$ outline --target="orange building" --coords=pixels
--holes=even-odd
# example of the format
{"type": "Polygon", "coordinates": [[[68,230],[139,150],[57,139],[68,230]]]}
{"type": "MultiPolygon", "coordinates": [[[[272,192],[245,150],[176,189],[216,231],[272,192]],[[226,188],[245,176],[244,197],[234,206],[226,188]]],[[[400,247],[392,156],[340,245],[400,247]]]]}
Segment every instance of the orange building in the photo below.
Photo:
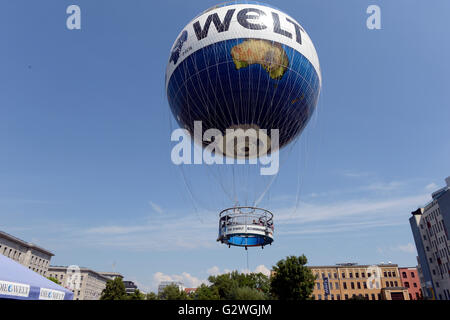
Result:
{"type": "Polygon", "coordinates": [[[406,288],[408,291],[410,298],[410,300],[418,300],[423,298],[422,293],[419,276],[418,273],[417,268],[413,267],[409,267],[404,268],[399,268],[399,272],[402,283],[402,286],[406,288]]]}
{"type": "Polygon", "coordinates": [[[402,285],[397,264],[365,265],[360,265],[353,263],[346,263],[333,266],[313,266],[309,267],[316,278],[314,286],[313,297],[316,300],[347,300],[353,298],[362,298],[368,300],[390,300],[394,299],[409,300],[410,298],[407,290],[402,285]],[[327,295],[325,289],[326,285],[328,288],[327,295]]]}

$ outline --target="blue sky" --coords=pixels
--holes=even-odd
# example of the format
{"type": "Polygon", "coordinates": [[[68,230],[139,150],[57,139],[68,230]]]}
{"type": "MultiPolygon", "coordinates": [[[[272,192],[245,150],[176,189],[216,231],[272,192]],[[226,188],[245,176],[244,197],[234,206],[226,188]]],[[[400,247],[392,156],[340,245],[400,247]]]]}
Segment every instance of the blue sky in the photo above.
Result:
{"type": "MultiPolygon", "coordinates": [[[[237,248],[229,249],[216,243],[217,212],[227,199],[204,208],[189,196],[180,170],[170,161],[172,119],[164,90],[164,76],[170,48],[181,29],[194,17],[218,1],[127,1],[121,0],[73,1],[49,0],[35,1],[13,0],[0,3],[0,35],[3,43],[0,52],[0,229],[55,252],[52,264],[59,265],[75,264],[98,270],[119,271],[146,291],[153,290],[161,279],[181,279],[189,286],[197,285],[211,274],[246,267],[246,252],[237,248]],[[82,31],[66,30],[66,7],[75,3],[82,9],[82,31]]],[[[444,178],[450,174],[450,144],[449,133],[450,105],[449,74],[450,28],[446,13],[450,10],[449,1],[281,1],[267,1],[297,19],[308,32],[317,49],[322,69],[323,85],[318,110],[291,155],[282,165],[280,173],[264,204],[275,213],[276,239],[271,248],[249,250],[249,269],[265,270],[287,255],[306,254],[311,265],[331,264],[350,261],[369,264],[390,261],[405,266],[415,265],[415,250],[408,221],[411,211],[430,200],[430,193],[444,184],[444,178]],[[371,4],[379,4],[382,16],[382,30],[368,30],[366,8],[371,4]]],[[[208,174],[196,167],[194,183],[198,192],[207,194],[212,182],[208,174]]]]}

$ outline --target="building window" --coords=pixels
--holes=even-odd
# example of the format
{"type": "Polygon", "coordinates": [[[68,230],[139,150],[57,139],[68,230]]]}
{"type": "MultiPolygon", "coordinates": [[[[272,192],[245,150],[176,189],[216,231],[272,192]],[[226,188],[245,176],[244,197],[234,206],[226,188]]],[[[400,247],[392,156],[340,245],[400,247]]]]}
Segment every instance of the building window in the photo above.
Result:
{"type": "Polygon", "coordinates": [[[340,294],[337,294],[337,300],[341,300],[341,298],[340,294]]]}
{"type": "Polygon", "coordinates": [[[411,272],[411,277],[414,278],[415,278],[415,276],[414,272],[411,272]]]}
{"type": "Polygon", "coordinates": [[[365,274],[366,273],[362,272],[361,277],[364,278],[365,278],[365,274]]]}
{"type": "Polygon", "coordinates": [[[384,272],[384,277],[387,277],[387,272],[384,272]]]}
{"type": "Polygon", "coordinates": [[[320,283],[317,283],[317,289],[320,290],[320,283]]]}
{"type": "Polygon", "coordinates": [[[413,287],[417,288],[417,283],[414,282],[413,285],[413,287]]]}
{"type": "Polygon", "coordinates": [[[353,273],[351,271],[349,274],[349,278],[353,278],[353,273]]]}
{"type": "Polygon", "coordinates": [[[376,300],[375,295],[376,294],[371,294],[371,298],[372,300],[376,300]]]}
{"type": "Polygon", "coordinates": [[[320,293],[318,296],[318,300],[322,300],[322,295],[320,293]]]}
{"type": "Polygon", "coordinates": [[[406,272],[402,272],[402,277],[405,278],[407,277],[406,272]]]}
{"type": "Polygon", "coordinates": [[[343,271],[342,276],[342,278],[345,279],[345,273],[343,271]]]}
{"type": "Polygon", "coordinates": [[[335,289],[339,289],[339,282],[335,282],[335,289]]]}
{"type": "Polygon", "coordinates": [[[404,282],[405,287],[408,288],[410,287],[409,282],[404,282]]]}
{"type": "Polygon", "coordinates": [[[360,289],[361,289],[361,287],[360,282],[357,282],[357,288],[360,289]]]}
{"type": "Polygon", "coordinates": [[[351,289],[355,289],[354,282],[351,282],[351,289]]]}
{"type": "Polygon", "coordinates": [[[348,300],[348,294],[345,294],[345,300],[348,300]]]}
{"type": "Polygon", "coordinates": [[[359,278],[359,273],[357,271],[355,274],[356,279],[357,278],[359,278]]]}
{"type": "Polygon", "coordinates": [[[343,288],[346,289],[347,289],[347,285],[346,282],[343,282],[343,288]]]}

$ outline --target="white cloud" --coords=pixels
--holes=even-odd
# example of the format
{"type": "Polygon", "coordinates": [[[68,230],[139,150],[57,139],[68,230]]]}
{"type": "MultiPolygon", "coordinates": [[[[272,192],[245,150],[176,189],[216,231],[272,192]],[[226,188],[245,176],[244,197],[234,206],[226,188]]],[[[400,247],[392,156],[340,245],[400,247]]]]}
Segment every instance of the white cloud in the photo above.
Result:
{"type": "MultiPolygon", "coordinates": [[[[359,217],[373,220],[375,218],[381,221],[381,218],[386,218],[386,214],[391,216],[395,214],[403,216],[416,207],[427,200],[429,196],[425,194],[421,195],[387,199],[373,199],[351,200],[331,203],[329,204],[301,203],[298,208],[287,208],[274,210],[275,214],[276,224],[303,224],[313,222],[328,222],[332,220],[342,220],[344,218],[350,218],[359,217]]],[[[388,220],[392,222],[392,219],[388,220]]]]}
{"type": "Polygon", "coordinates": [[[149,201],[150,206],[152,207],[154,211],[160,214],[164,213],[163,209],[158,205],[155,203],[151,201],[149,201]]]}
{"type": "Polygon", "coordinates": [[[209,282],[205,279],[200,279],[186,272],[179,274],[168,275],[161,272],[156,272],[153,276],[153,282],[152,289],[156,291],[157,291],[158,285],[163,281],[173,281],[182,282],[185,288],[186,287],[198,287],[202,284],[204,283],[205,284],[209,282]]]}
{"type": "MultiPolygon", "coordinates": [[[[355,199],[325,203],[316,201],[300,202],[298,207],[273,208],[276,237],[282,237],[329,233],[344,232],[402,225],[406,223],[409,212],[429,199],[429,194],[421,194],[413,196],[369,199],[355,199]]],[[[130,225],[123,224],[95,226],[83,230],[75,229],[69,234],[66,233],[63,241],[75,241],[79,244],[91,247],[111,247],[137,251],[147,251],[193,250],[217,247],[221,245],[215,241],[217,236],[217,218],[216,214],[205,212],[201,214],[197,212],[184,215],[154,215],[143,221],[138,221],[130,225]]]]}
{"type": "Polygon", "coordinates": [[[219,267],[215,266],[212,267],[207,270],[208,275],[212,275],[214,276],[220,274],[220,270],[219,267]]]}
{"type": "Polygon", "coordinates": [[[406,183],[397,181],[391,181],[393,182],[383,183],[379,182],[377,183],[369,184],[369,185],[362,188],[363,189],[371,191],[392,191],[400,188],[406,183]]]}
{"type": "Polygon", "coordinates": [[[410,243],[409,243],[405,245],[399,245],[395,247],[392,248],[393,251],[399,251],[407,253],[416,253],[416,248],[414,244],[410,243]]]}
{"type": "Polygon", "coordinates": [[[372,174],[368,172],[352,171],[345,171],[340,173],[342,174],[340,175],[346,176],[344,177],[355,178],[366,177],[371,175],[372,174]]]}
{"type": "Polygon", "coordinates": [[[267,276],[270,276],[270,268],[269,270],[266,266],[262,265],[260,265],[255,268],[254,273],[261,273],[267,276]]]}
{"type": "Polygon", "coordinates": [[[433,182],[433,183],[428,184],[425,188],[426,190],[431,191],[436,190],[438,189],[438,185],[433,182]]]}

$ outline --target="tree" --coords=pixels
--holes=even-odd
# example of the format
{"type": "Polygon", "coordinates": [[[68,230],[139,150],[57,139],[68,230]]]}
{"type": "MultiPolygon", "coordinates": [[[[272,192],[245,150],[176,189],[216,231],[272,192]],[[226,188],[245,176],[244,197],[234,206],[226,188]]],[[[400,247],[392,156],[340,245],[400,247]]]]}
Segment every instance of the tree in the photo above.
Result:
{"type": "Polygon", "coordinates": [[[196,291],[193,295],[194,300],[220,300],[220,296],[217,288],[215,287],[202,284],[196,291]]]}
{"type": "Polygon", "coordinates": [[[158,295],[153,292],[149,292],[151,293],[147,293],[146,298],[146,300],[158,300],[158,295]]]}
{"type": "Polygon", "coordinates": [[[100,300],[126,300],[127,296],[125,286],[123,282],[120,277],[117,277],[113,280],[108,280],[100,298],[100,300]]]}
{"type": "Polygon", "coordinates": [[[128,296],[128,300],[144,300],[145,297],[144,294],[141,293],[139,289],[135,289],[135,290],[132,294],[128,296]]]}
{"type": "Polygon", "coordinates": [[[315,278],[310,269],[306,267],[307,259],[304,255],[298,257],[294,256],[290,256],[285,259],[281,260],[273,267],[274,273],[273,277],[271,279],[271,292],[273,296],[281,300],[305,300],[310,299],[313,291],[314,283],[315,278]]]}
{"type": "Polygon", "coordinates": [[[234,300],[266,300],[268,296],[261,291],[257,289],[248,287],[238,287],[233,291],[234,300]]]}
{"type": "Polygon", "coordinates": [[[51,277],[47,277],[47,279],[48,279],[55,283],[59,285],[61,284],[57,278],[51,277]]]}
{"type": "Polygon", "coordinates": [[[251,292],[256,293],[251,296],[256,296],[260,299],[267,299],[269,295],[270,282],[268,277],[261,273],[252,273],[248,274],[235,271],[233,272],[216,276],[210,276],[208,279],[211,284],[211,287],[216,289],[221,299],[231,300],[242,299],[238,297],[249,295],[251,292]],[[247,288],[244,290],[240,290],[240,288],[247,288]],[[257,291],[260,294],[256,294],[257,291]]]}
{"type": "Polygon", "coordinates": [[[162,292],[157,297],[161,300],[189,300],[189,298],[187,294],[184,290],[180,290],[180,289],[177,285],[173,284],[165,287],[162,292]]]}

